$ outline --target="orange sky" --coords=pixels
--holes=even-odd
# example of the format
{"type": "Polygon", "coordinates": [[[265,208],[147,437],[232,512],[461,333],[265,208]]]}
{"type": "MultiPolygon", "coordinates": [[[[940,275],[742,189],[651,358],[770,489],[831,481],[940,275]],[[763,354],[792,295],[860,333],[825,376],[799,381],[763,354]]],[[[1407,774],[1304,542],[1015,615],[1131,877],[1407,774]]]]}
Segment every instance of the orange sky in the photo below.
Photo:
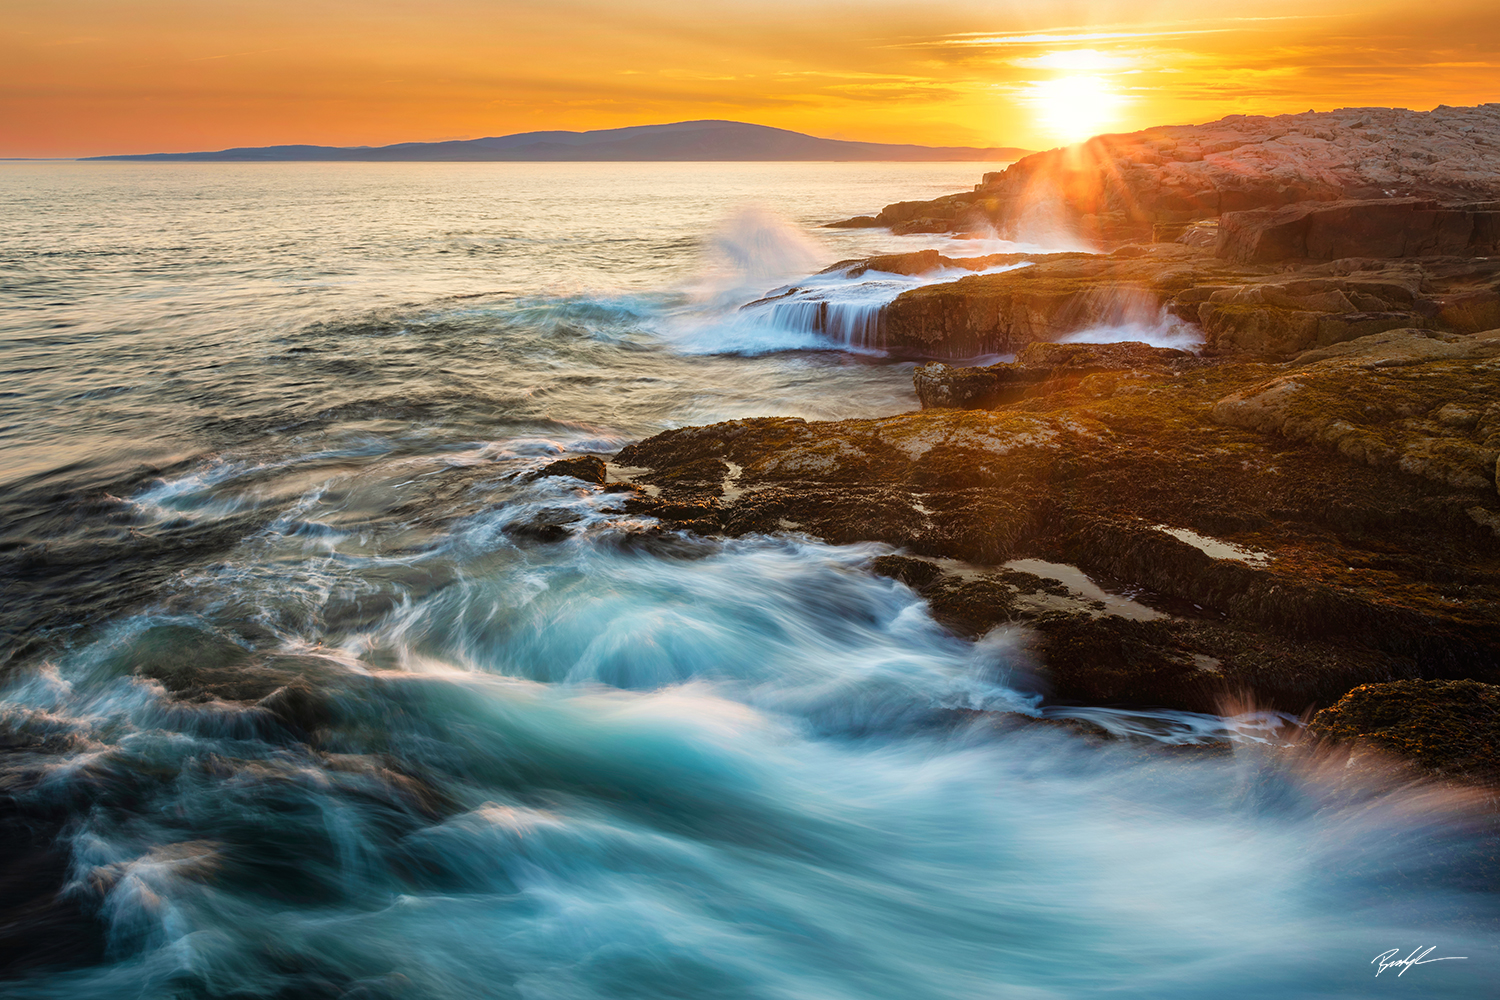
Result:
{"type": "Polygon", "coordinates": [[[694,0],[511,2],[507,0],[7,0],[0,24],[0,156],[60,156],[202,149],[298,142],[347,145],[486,136],[536,129],[585,129],[701,118],[748,120],[836,138],[936,144],[1051,146],[1089,133],[1251,114],[1378,104],[1415,108],[1500,101],[1500,20],[1493,0],[1372,1],[1256,0],[1235,4],[1150,0],[1079,2],[860,0],[694,0]]]}

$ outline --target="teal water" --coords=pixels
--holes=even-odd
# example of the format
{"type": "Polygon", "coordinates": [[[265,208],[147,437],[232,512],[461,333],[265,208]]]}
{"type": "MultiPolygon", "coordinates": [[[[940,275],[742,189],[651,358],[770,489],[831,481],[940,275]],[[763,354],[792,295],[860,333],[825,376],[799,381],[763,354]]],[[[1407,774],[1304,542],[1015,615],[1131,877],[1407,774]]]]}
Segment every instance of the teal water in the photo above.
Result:
{"type": "MultiPolygon", "coordinates": [[[[960,642],[935,625],[918,595],[868,570],[883,549],[781,537],[722,541],[660,535],[581,482],[529,474],[568,451],[606,452],[667,427],[772,413],[817,419],[887,414],[913,408],[909,363],[846,335],[738,307],[840,259],[900,248],[992,253],[999,245],[816,228],[823,222],[968,186],[984,167],[970,164],[623,164],[227,165],[15,164],[0,167],[0,587],[0,848],[4,994],[22,997],[950,998],[1367,996],[1393,988],[1452,998],[1487,995],[1497,964],[1492,827],[1465,796],[1275,750],[1266,717],[1082,711],[1130,739],[1104,745],[1040,724],[1023,633],[960,642]],[[1375,975],[1377,953],[1431,946],[1458,960],[1375,975]]],[[[875,283],[846,291],[857,306],[888,293],[875,283]]]]}

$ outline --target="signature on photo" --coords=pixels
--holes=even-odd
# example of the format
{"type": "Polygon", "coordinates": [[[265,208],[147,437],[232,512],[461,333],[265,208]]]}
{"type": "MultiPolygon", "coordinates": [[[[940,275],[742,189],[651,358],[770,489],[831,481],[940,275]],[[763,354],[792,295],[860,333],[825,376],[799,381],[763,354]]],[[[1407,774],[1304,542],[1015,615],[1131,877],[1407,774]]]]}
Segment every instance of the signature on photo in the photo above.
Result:
{"type": "Polygon", "coordinates": [[[1371,964],[1378,964],[1376,976],[1393,967],[1399,967],[1398,977],[1403,975],[1409,969],[1415,966],[1450,960],[1466,960],[1467,956],[1454,956],[1426,958],[1437,946],[1431,946],[1424,950],[1414,949],[1406,958],[1396,958],[1401,949],[1394,948],[1380,954],[1371,960],[1371,964]]]}

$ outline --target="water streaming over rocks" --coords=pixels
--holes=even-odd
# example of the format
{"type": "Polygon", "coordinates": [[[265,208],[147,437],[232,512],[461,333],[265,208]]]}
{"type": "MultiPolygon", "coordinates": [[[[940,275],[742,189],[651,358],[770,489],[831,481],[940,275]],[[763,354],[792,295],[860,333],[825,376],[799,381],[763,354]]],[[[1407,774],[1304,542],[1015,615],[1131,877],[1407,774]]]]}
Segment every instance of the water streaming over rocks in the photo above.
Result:
{"type": "Polygon", "coordinates": [[[913,276],[870,271],[851,277],[841,272],[821,273],[794,285],[774,290],[763,299],[747,304],[743,310],[750,322],[761,326],[819,336],[843,349],[861,352],[879,352],[887,346],[881,330],[881,311],[902,292],[925,285],[947,282],[975,273],[1001,273],[1027,265],[1023,263],[993,267],[976,272],[960,269],[946,268],[913,276]]]}
{"type": "Polygon", "coordinates": [[[3,327],[4,687],[0,694],[0,812],[7,997],[840,998],[1371,996],[1377,953],[1428,946],[1466,959],[1408,970],[1424,996],[1480,997],[1495,979],[1493,829],[1469,796],[1281,750],[1285,718],[1039,706],[1024,635],[1000,631],[971,644],[942,631],[915,592],[869,571],[882,546],[831,546],[795,537],[716,541],[658,533],[594,483],[536,472],[565,453],[605,453],[662,428],[752,415],[869,416],[913,408],[909,364],[881,357],[864,305],[910,279],[877,275],[829,289],[818,323],[749,315],[738,307],[833,260],[927,243],[809,227],[883,202],[966,184],[970,165],[7,165],[0,174],[3,327]],[[786,224],[742,206],[774,199],[786,224]]]}

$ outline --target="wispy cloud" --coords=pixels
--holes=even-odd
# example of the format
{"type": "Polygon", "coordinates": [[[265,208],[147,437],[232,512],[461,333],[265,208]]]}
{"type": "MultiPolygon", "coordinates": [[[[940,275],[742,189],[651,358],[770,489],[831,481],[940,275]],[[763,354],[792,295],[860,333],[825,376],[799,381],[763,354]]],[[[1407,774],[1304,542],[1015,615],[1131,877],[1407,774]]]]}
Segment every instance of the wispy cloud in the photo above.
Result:
{"type": "Polygon", "coordinates": [[[905,43],[904,47],[940,46],[972,47],[1035,46],[1050,44],[1071,44],[1081,42],[1155,38],[1224,33],[1235,29],[1224,27],[1218,28],[1181,29],[1166,31],[1122,31],[1104,32],[1079,29],[1012,35],[969,34],[936,38],[921,42],[905,43]]]}
{"type": "Polygon", "coordinates": [[[1098,41],[1121,41],[1141,39],[1159,39],[1218,34],[1244,30],[1250,24],[1324,19],[1336,16],[1329,14],[1301,14],[1276,16],[1243,16],[1208,18],[1191,21],[1172,21],[1124,24],[1097,24],[1062,26],[1022,33],[966,32],[953,33],[924,39],[910,39],[889,44],[892,48],[1038,46],[1098,41]]]}
{"type": "Polygon", "coordinates": [[[187,62],[204,62],[238,58],[289,51],[289,47],[284,46],[275,48],[259,49],[255,50],[196,57],[190,58],[187,62]]]}
{"type": "Polygon", "coordinates": [[[1106,72],[1111,71],[1118,72],[1136,68],[1142,60],[1135,56],[1105,54],[1093,49],[1072,49],[1050,52],[1037,56],[1011,59],[1009,64],[1023,68],[1076,71],[1106,72]]]}

